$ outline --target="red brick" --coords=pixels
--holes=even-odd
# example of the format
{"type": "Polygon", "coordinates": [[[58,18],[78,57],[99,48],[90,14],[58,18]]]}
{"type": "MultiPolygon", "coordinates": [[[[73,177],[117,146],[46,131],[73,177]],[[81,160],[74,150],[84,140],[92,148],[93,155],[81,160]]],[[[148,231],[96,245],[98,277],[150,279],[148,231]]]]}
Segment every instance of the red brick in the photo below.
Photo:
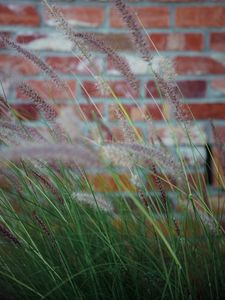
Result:
{"type": "MultiPolygon", "coordinates": [[[[45,98],[47,97],[47,99],[52,100],[57,100],[64,101],[73,99],[68,90],[67,91],[62,89],[63,88],[56,88],[55,84],[52,81],[48,80],[31,80],[27,82],[29,84],[34,88],[45,98]]],[[[72,91],[74,96],[75,96],[76,86],[76,82],[73,80],[67,80],[65,83],[69,86],[71,91],[72,91]]],[[[20,99],[26,99],[28,98],[24,95],[22,93],[18,88],[17,90],[16,97],[20,99]]]]}
{"type": "Polygon", "coordinates": [[[217,91],[222,93],[225,94],[225,79],[214,79],[212,82],[212,88],[217,91]]]}
{"type": "MultiPolygon", "coordinates": [[[[16,39],[18,43],[25,44],[37,50],[53,50],[55,51],[63,49],[70,50],[72,48],[69,41],[67,41],[67,45],[61,45],[60,42],[59,38],[65,43],[65,42],[62,37],[58,37],[56,41],[55,38],[54,34],[39,34],[33,33],[31,34],[18,34],[16,39]]],[[[122,33],[96,33],[97,32],[94,33],[96,37],[102,40],[118,51],[127,51],[132,49],[133,47],[129,35],[122,33]]],[[[97,49],[92,49],[93,52],[97,49]]]]}
{"type": "MultiPolygon", "coordinates": [[[[110,123],[110,128],[108,125],[108,128],[109,130],[107,130],[99,124],[100,130],[95,127],[92,127],[90,130],[90,138],[94,140],[99,142],[99,140],[100,138],[104,140],[106,142],[113,142],[111,141],[123,142],[125,141],[125,137],[123,128],[122,128],[121,124],[113,125],[113,127],[110,123]]],[[[139,134],[139,136],[144,137],[144,135],[141,129],[135,126],[136,132],[140,133],[139,134]]],[[[134,132],[134,136],[137,140],[138,138],[137,136],[134,132]]]]}
{"type": "Polygon", "coordinates": [[[127,174],[118,174],[118,182],[120,182],[124,185],[121,188],[120,186],[115,179],[114,177],[109,174],[97,174],[93,175],[91,174],[87,176],[89,182],[92,186],[93,187],[95,192],[111,192],[126,191],[130,191],[134,192],[136,190],[134,186],[131,184],[130,180],[130,176],[127,174]]]}
{"type": "MultiPolygon", "coordinates": [[[[206,86],[206,81],[202,80],[193,80],[191,81],[181,81],[177,82],[178,86],[182,93],[185,98],[200,98],[205,96],[206,92],[207,84],[206,86]]],[[[155,98],[160,98],[160,94],[159,93],[156,85],[154,81],[149,81],[147,84],[146,97],[151,98],[152,98],[152,95],[155,98]]],[[[178,91],[177,91],[178,93],[180,92],[178,91]]]]}
{"type": "Polygon", "coordinates": [[[98,72],[102,71],[102,63],[103,65],[102,59],[98,58],[93,58],[92,61],[93,62],[95,66],[95,71],[91,63],[86,59],[80,57],[80,58],[72,56],[52,56],[46,58],[46,62],[52,67],[59,72],[65,74],[75,74],[90,75],[90,71],[94,72],[98,71],[98,72]]]}
{"type": "Polygon", "coordinates": [[[110,131],[112,131],[114,139],[117,141],[123,141],[125,140],[124,133],[123,129],[119,127],[115,127],[110,131]]]}
{"type": "Polygon", "coordinates": [[[110,46],[118,51],[128,51],[133,49],[132,41],[131,40],[129,35],[128,34],[120,33],[111,33],[111,32],[107,34],[98,34],[97,32],[96,36],[101,39],[105,41],[104,42],[110,45],[110,46]]]}
{"type": "Polygon", "coordinates": [[[12,107],[15,111],[18,118],[18,119],[25,120],[33,121],[38,120],[39,116],[39,113],[37,107],[33,104],[28,103],[26,104],[16,104],[12,105],[12,107]]]}
{"type": "Polygon", "coordinates": [[[213,32],[215,33],[211,33],[210,38],[210,43],[211,49],[215,50],[216,51],[225,51],[225,32],[213,32]]]}
{"type": "MultiPolygon", "coordinates": [[[[125,81],[110,81],[109,84],[111,88],[117,97],[122,97],[127,98],[134,97],[138,97],[138,92],[131,88],[129,84],[125,81]]],[[[113,98],[113,97],[110,92],[111,91],[106,90],[105,93],[98,87],[97,82],[89,81],[84,81],[82,91],[84,96],[89,97],[94,97],[113,98]]]]}
{"type": "Polygon", "coordinates": [[[23,4],[17,5],[12,4],[8,5],[0,4],[0,24],[3,25],[14,25],[31,26],[35,26],[33,27],[39,26],[40,22],[40,18],[36,9],[35,6],[31,5],[21,5],[23,4]]]}
{"type": "Polygon", "coordinates": [[[176,26],[181,27],[218,27],[225,26],[225,7],[223,6],[209,6],[207,7],[177,7],[176,12],[176,26]]]}
{"type": "Polygon", "coordinates": [[[225,126],[215,126],[213,132],[213,137],[215,133],[216,136],[215,137],[215,140],[219,140],[219,143],[224,144],[225,144],[225,126]]]}
{"type": "Polygon", "coordinates": [[[179,150],[181,156],[186,165],[194,167],[199,166],[204,166],[205,168],[206,160],[206,152],[205,147],[196,147],[196,144],[194,148],[191,145],[186,147],[181,147],[179,150]]]}
{"type": "Polygon", "coordinates": [[[47,37],[46,36],[45,34],[33,33],[31,34],[20,34],[16,37],[16,41],[21,44],[28,44],[41,38],[47,37]]]}
{"type": "MultiPolygon", "coordinates": [[[[120,124],[116,127],[112,127],[111,130],[111,131],[113,135],[113,139],[116,141],[124,142],[125,140],[124,131],[120,124]]],[[[139,128],[135,126],[135,128],[139,134],[139,135],[143,137],[144,136],[142,130],[139,128]]],[[[134,137],[138,138],[135,134],[134,132],[134,137]]]]}
{"type": "Polygon", "coordinates": [[[20,56],[17,56],[5,54],[0,54],[0,69],[6,69],[26,76],[29,75],[36,75],[40,73],[40,70],[32,63],[24,58],[20,56]]]}
{"type": "Polygon", "coordinates": [[[150,104],[147,104],[145,107],[146,112],[146,116],[152,118],[154,120],[161,120],[163,119],[162,112],[163,108],[162,105],[158,105],[154,103],[150,104]]]}
{"type": "Polygon", "coordinates": [[[202,57],[194,56],[190,57],[186,56],[180,56],[175,58],[175,67],[178,74],[187,75],[194,75],[221,74],[225,74],[225,65],[213,58],[209,57],[202,57]]]}
{"type": "Polygon", "coordinates": [[[102,116],[104,113],[104,105],[100,103],[94,105],[92,104],[80,104],[80,107],[82,111],[88,120],[92,121],[97,119],[96,118],[102,117],[99,115],[101,114],[102,116]],[[99,113],[100,111],[100,114],[99,113]]]}
{"type": "MultiPolygon", "coordinates": [[[[127,104],[123,105],[124,108],[131,119],[131,120],[136,121],[144,121],[147,119],[144,117],[152,117],[152,119],[157,120],[162,120],[162,115],[160,111],[161,109],[162,111],[162,107],[161,105],[157,105],[153,103],[142,106],[140,106],[140,110],[136,105],[131,104],[127,104]]],[[[109,119],[113,121],[118,119],[117,115],[115,111],[115,108],[118,108],[118,106],[114,104],[111,104],[109,110],[109,119]]]]}
{"type": "Polygon", "coordinates": [[[182,93],[185,98],[198,98],[205,97],[206,93],[206,90],[207,86],[206,81],[202,80],[194,81],[180,81],[178,82],[178,86],[182,93]]]}
{"type": "MultiPolygon", "coordinates": [[[[175,187],[178,183],[176,182],[176,178],[172,177],[171,174],[166,174],[168,175],[163,174],[159,174],[160,178],[162,178],[161,181],[162,186],[165,191],[173,190],[174,192],[174,185],[175,187]]],[[[198,186],[200,182],[200,180],[203,185],[204,178],[202,173],[191,173],[187,174],[189,184],[192,191],[196,190],[196,183],[198,186]]],[[[155,182],[152,174],[148,174],[147,179],[147,189],[152,190],[159,190],[159,185],[155,182]]],[[[181,211],[181,207],[178,203],[175,208],[179,211],[181,211]]]]}
{"type": "Polygon", "coordinates": [[[18,34],[16,38],[17,42],[23,45],[25,45],[31,49],[35,51],[42,51],[46,50],[47,51],[56,51],[71,52],[73,46],[71,41],[70,41],[58,33],[56,32],[49,32],[51,33],[44,34],[34,33],[22,34],[18,34]]]}
{"type": "Polygon", "coordinates": [[[213,196],[209,197],[209,204],[211,209],[213,213],[221,215],[221,214],[225,215],[225,196],[223,195],[216,195],[218,196],[213,196]]]}
{"type": "MultiPolygon", "coordinates": [[[[158,127],[154,129],[155,135],[158,136],[163,143],[168,146],[172,146],[175,145],[175,141],[177,140],[178,141],[180,145],[186,146],[190,146],[190,140],[196,146],[204,146],[207,142],[207,137],[205,129],[203,126],[201,128],[199,125],[195,125],[195,122],[194,124],[189,126],[188,131],[188,136],[187,134],[183,129],[181,126],[170,126],[170,128],[167,124],[163,124],[163,126],[158,127]]],[[[147,128],[148,130],[149,140],[151,139],[152,135],[152,130],[151,126],[147,128]]]]}
{"type": "MultiPolygon", "coordinates": [[[[137,7],[139,8],[133,7],[134,9],[138,14],[138,16],[141,20],[145,28],[165,28],[169,27],[169,12],[167,7],[137,7]]],[[[121,19],[116,9],[112,8],[110,12],[110,25],[115,28],[119,28],[126,27],[124,23],[121,19]]]]}
{"type": "MultiPolygon", "coordinates": [[[[59,7],[66,20],[72,25],[90,27],[100,27],[104,19],[104,11],[102,7],[83,7],[73,6],[69,5],[71,6],[65,7],[61,6],[59,7]]],[[[52,18],[47,12],[45,15],[45,20],[50,26],[52,23],[52,18]]]]}
{"type": "MultiPolygon", "coordinates": [[[[98,39],[103,41],[107,44],[118,51],[123,51],[132,50],[133,48],[132,42],[129,35],[125,33],[111,33],[113,32],[107,33],[99,33],[95,32],[94,34],[98,39]]],[[[101,51],[98,49],[94,48],[91,50],[96,51],[101,51]]]]}
{"type": "MultiPolygon", "coordinates": [[[[198,33],[153,33],[149,35],[155,46],[158,51],[201,51],[203,48],[203,35],[198,33]]],[[[153,50],[155,49],[151,42],[150,43],[150,49],[153,50]]]]}
{"type": "Polygon", "coordinates": [[[70,117],[74,114],[74,116],[75,116],[82,120],[85,120],[84,116],[85,116],[87,120],[91,121],[96,120],[96,117],[99,118],[101,113],[102,116],[104,113],[104,105],[101,103],[94,104],[82,103],[82,104],[76,105],[68,105],[68,106],[64,104],[62,105],[55,105],[55,108],[58,114],[60,114],[60,110],[64,109],[69,107],[71,112],[70,117]],[[82,114],[81,112],[82,109],[82,114]]]}
{"type": "Polygon", "coordinates": [[[198,103],[199,104],[189,104],[188,106],[193,114],[195,119],[200,120],[217,119],[221,119],[221,120],[225,119],[225,103],[206,103],[202,104],[198,103]]]}

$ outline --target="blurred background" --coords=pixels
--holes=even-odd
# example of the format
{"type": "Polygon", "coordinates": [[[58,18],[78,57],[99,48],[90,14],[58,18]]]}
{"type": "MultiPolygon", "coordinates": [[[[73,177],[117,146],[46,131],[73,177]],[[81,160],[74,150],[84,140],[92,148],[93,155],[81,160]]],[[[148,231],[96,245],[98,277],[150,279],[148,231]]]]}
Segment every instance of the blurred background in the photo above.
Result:
{"type": "MultiPolygon", "coordinates": [[[[204,166],[207,159],[206,143],[215,146],[210,121],[213,119],[220,141],[225,142],[225,1],[203,0],[151,0],[147,1],[127,1],[137,13],[152,40],[159,52],[173,59],[178,77],[178,84],[196,120],[192,122],[192,133],[194,142],[198,148],[198,159],[204,166]],[[201,126],[201,139],[196,128],[196,124],[201,126]]],[[[86,66],[91,67],[85,58],[75,56],[71,53],[72,45],[56,29],[53,21],[40,0],[0,0],[0,33],[11,38],[40,56],[59,73],[60,77],[66,81],[70,87],[89,121],[85,126],[84,130],[89,134],[93,134],[93,111],[102,115],[118,140],[123,139],[122,129],[118,125],[114,102],[110,95],[96,85],[96,81],[87,70],[86,66]],[[96,106],[89,102],[89,96],[95,102],[96,106]]],[[[135,91],[131,89],[121,75],[113,66],[111,61],[103,54],[95,51],[92,56],[99,72],[104,74],[117,96],[120,97],[140,133],[148,139],[151,133],[151,128],[130,97],[134,97],[145,113],[154,119],[158,133],[162,140],[168,144],[172,143],[170,136],[162,118],[159,108],[170,118],[166,103],[159,96],[148,66],[137,55],[130,40],[129,33],[113,7],[111,1],[82,1],[64,0],[54,2],[58,5],[66,18],[76,31],[81,32],[87,31],[97,33],[99,37],[105,40],[126,58],[138,78],[139,90],[135,91]],[[156,104],[150,94],[145,90],[146,85],[156,99],[156,104]]],[[[19,57],[14,51],[6,49],[0,43],[0,76],[6,97],[15,109],[30,122],[34,122],[34,126],[39,126],[39,114],[36,108],[17,90],[16,85],[19,80],[27,81],[35,87],[45,96],[53,100],[59,114],[61,109],[67,106],[73,107],[74,102],[65,91],[58,89],[45,77],[41,71],[23,58],[19,57]]],[[[181,133],[180,139],[184,146],[183,154],[192,165],[190,149],[186,146],[181,133]]],[[[155,52],[153,45],[149,42],[149,50],[155,52]]],[[[212,148],[216,159],[219,160],[216,150],[212,148]]],[[[157,59],[153,62],[157,64],[157,59]]]]}

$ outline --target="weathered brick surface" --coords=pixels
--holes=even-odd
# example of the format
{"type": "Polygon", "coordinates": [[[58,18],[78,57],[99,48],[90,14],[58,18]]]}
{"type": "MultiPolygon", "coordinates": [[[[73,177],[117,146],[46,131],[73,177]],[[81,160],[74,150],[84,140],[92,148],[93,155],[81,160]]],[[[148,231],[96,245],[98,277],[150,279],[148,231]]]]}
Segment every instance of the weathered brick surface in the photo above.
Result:
{"type": "Polygon", "coordinates": [[[95,175],[90,175],[89,174],[88,179],[92,186],[95,192],[108,192],[127,191],[134,191],[136,190],[134,186],[130,181],[130,176],[127,174],[119,174],[118,179],[119,181],[120,179],[123,185],[124,186],[119,186],[116,181],[111,175],[107,174],[99,174],[95,175]]]}
{"type": "Polygon", "coordinates": [[[210,36],[210,45],[212,50],[219,51],[223,51],[221,52],[225,51],[225,32],[212,32],[210,36]]]}
{"type": "MultiPolygon", "coordinates": [[[[169,27],[169,12],[167,7],[136,7],[135,10],[142,21],[143,24],[145,28],[153,28],[151,27],[158,28],[164,28],[169,27]]],[[[110,12],[110,24],[111,26],[116,28],[120,28],[125,26],[123,22],[121,20],[119,16],[117,11],[113,8],[110,12]]]]}
{"type": "Polygon", "coordinates": [[[193,57],[187,56],[178,56],[180,57],[176,57],[175,61],[176,65],[176,70],[179,75],[209,75],[213,74],[214,75],[225,74],[225,66],[224,62],[212,57],[192,56],[193,57]]]}
{"type": "Polygon", "coordinates": [[[154,45],[158,50],[165,51],[199,51],[203,50],[203,44],[204,38],[202,34],[200,33],[153,33],[149,35],[149,36],[152,42],[148,43],[150,44],[150,49],[154,51],[154,45]]]}
{"type": "MultiPolygon", "coordinates": [[[[72,80],[65,81],[65,83],[68,87],[67,90],[63,90],[62,88],[58,87],[56,87],[54,83],[48,80],[31,80],[26,82],[33,87],[35,89],[39,91],[40,95],[44,97],[45,99],[58,100],[64,102],[67,100],[72,100],[74,95],[75,98],[76,85],[76,81],[72,80]],[[72,92],[72,96],[70,92],[70,90],[72,92]]],[[[18,88],[16,94],[17,98],[22,99],[27,99],[28,97],[23,94],[18,88]]]]}
{"type": "Polygon", "coordinates": [[[83,91],[84,96],[88,97],[92,97],[96,98],[100,97],[107,98],[113,98],[112,93],[121,98],[128,98],[132,97],[136,98],[139,96],[138,91],[133,90],[135,89],[130,88],[129,84],[125,81],[111,81],[107,83],[106,84],[106,86],[104,86],[104,84],[98,83],[91,81],[84,81],[82,85],[83,91]],[[107,85],[107,84],[109,85],[109,89],[107,85]]]}
{"type": "MultiPolygon", "coordinates": [[[[101,7],[97,7],[91,6],[93,7],[83,6],[85,7],[79,6],[74,6],[72,3],[71,6],[66,7],[60,6],[60,9],[63,14],[70,24],[74,26],[93,27],[99,27],[102,23],[104,19],[104,12],[102,8],[101,7]]],[[[45,20],[48,25],[54,25],[54,21],[50,15],[46,12],[45,15],[45,20]]]]}
{"type": "Polygon", "coordinates": [[[34,75],[38,75],[40,72],[39,68],[37,68],[34,64],[22,57],[21,56],[11,55],[0,53],[0,68],[3,70],[13,71],[16,74],[25,75],[23,76],[34,75]]]}
{"type": "MultiPolygon", "coordinates": [[[[182,94],[185,98],[200,98],[205,97],[207,86],[207,85],[206,81],[200,80],[192,81],[194,80],[190,81],[181,81],[177,82],[177,84],[182,94]]],[[[160,98],[161,97],[157,87],[155,81],[149,81],[147,84],[146,97],[147,97],[151,98],[152,96],[156,98],[160,98]]]]}
{"type": "Polygon", "coordinates": [[[194,104],[189,104],[189,107],[195,119],[203,120],[216,119],[224,120],[225,118],[225,103],[208,103],[200,104],[202,103],[198,103],[194,104]]]}
{"type": "Polygon", "coordinates": [[[68,119],[64,120],[69,123],[70,121],[70,117],[71,119],[75,118],[75,123],[78,118],[82,121],[93,121],[100,117],[100,116],[104,117],[104,104],[100,103],[92,103],[94,104],[88,103],[80,103],[79,106],[77,102],[75,105],[73,101],[69,106],[65,103],[61,104],[54,104],[54,107],[57,113],[57,117],[60,117],[61,113],[64,111],[69,109],[69,115],[67,118],[68,112],[67,113],[66,118],[68,119]]]}
{"type": "Polygon", "coordinates": [[[49,56],[47,57],[46,58],[46,62],[53,68],[58,72],[66,75],[71,74],[90,75],[92,71],[93,72],[97,71],[100,72],[103,70],[103,60],[99,57],[93,58],[93,61],[95,65],[95,68],[93,68],[92,63],[89,62],[88,59],[80,57],[68,56],[49,56]]]}
{"type": "Polygon", "coordinates": [[[6,4],[0,4],[0,25],[8,25],[12,26],[16,25],[20,26],[35,26],[33,27],[39,26],[40,22],[40,17],[37,10],[35,6],[31,5],[23,5],[17,1],[17,5],[13,4],[10,3],[10,0],[8,5],[4,5],[6,4]]]}
{"type": "Polygon", "coordinates": [[[12,107],[15,112],[16,115],[18,119],[23,120],[35,121],[38,120],[39,116],[39,113],[37,107],[34,105],[29,103],[27,104],[13,104],[12,107]]]}
{"type": "Polygon", "coordinates": [[[222,93],[220,94],[225,94],[225,79],[214,79],[212,82],[212,89],[216,91],[222,93]]]}
{"type": "Polygon", "coordinates": [[[179,27],[218,27],[225,26],[225,7],[219,6],[200,6],[198,7],[180,7],[176,9],[176,25],[179,27]]]}
{"type": "MultiPolygon", "coordinates": [[[[169,127],[165,125],[155,128],[155,132],[156,134],[165,145],[171,146],[178,141],[182,145],[186,146],[190,145],[189,140],[189,138],[190,137],[193,143],[198,146],[204,146],[207,142],[207,135],[204,126],[201,126],[193,125],[189,127],[189,133],[189,137],[188,137],[185,133],[181,128],[177,126],[173,126],[169,127]]],[[[150,139],[152,134],[152,130],[151,126],[148,127],[149,139],[150,139]]]]}
{"type": "MultiPolygon", "coordinates": [[[[151,103],[153,104],[149,104],[143,105],[138,107],[137,105],[127,104],[123,105],[123,106],[130,118],[134,121],[146,121],[146,117],[150,117],[155,120],[162,120],[163,118],[161,111],[162,111],[162,106],[157,104],[151,103]]],[[[113,104],[114,105],[110,105],[110,117],[109,115],[110,120],[118,120],[117,114],[116,112],[119,108],[117,105],[113,104]]]]}
{"type": "MultiPolygon", "coordinates": [[[[97,84],[93,74],[102,75],[109,84],[116,96],[120,98],[128,114],[134,122],[134,126],[145,138],[150,139],[153,129],[164,143],[172,146],[174,142],[165,126],[162,113],[170,120],[172,116],[168,107],[168,101],[160,96],[152,75],[151,67],[145,62],[141,58],[135,50],[125,25],[112,5],[111,1],[56,1],[73,29],[78,32],[91,32],[96,33],[98,38],[109,44],[125,58],[136,78],[139,86],[135,91],[124,78],[118,68],[107,55],[94,49],[91,59],[94,64],[80,54],[75,48],[72,54],[73,44],[55,29],[53,20],[42,6],[41,1],[5,0],[0,5],[0,34],[10,37],[25,47],[34,51],[57,72],[62,79],[69,85],[70,91],[63,91],[52,83],[50,79],[29,61],[8,49],[0,42],[0,77],[7,97],[17,112],[19,118],[35,121],[39,120],[40,116],[36,108],[17,89],[17,83],[21,80],[27,81],[35,87],[45,99],[50,98],[53,102],[57,111],[68,105],[73,105],[73,113],[77,115],[74,99],[80,102],[86,120],[92,122],[96,116],[103,116],[113,133],[115,139],[124,140],[123,132],[114,109],[116,105],[110,92],[102,86],[97,84]],[[156,128],[152,129],[151,122],[145,120],[151,117],[156,128]]],[[[147,1],[126,1],[138,15],[146,29],[145,35],[148,47],[153,56],[158,56],[155,46],[161,54],[172,57],[177,75],[176,82],[184,97],[184,107],[188,106],[192,111],[195,120],[191,119],[191,136],[194,143],[202,149],[205,143],[211,143],[212,134],[209,121],[213,120],[224,129],[225,123],[225,2],[221,0],[216,1],[204,0],[151,0],[147,1]],[[197,128],[201,123],[202,132],[198,132],[197,128]]],[[[181,143],[188,147],[188,141],[178,129],[174,129],[181,143]]],[[[193,165],[189,151],[186,147],[183,154],[188,164],[193,165]]],[[[109,178],[108,182],[112,187],[112,191],[117,189],[109,178]]],[[[214,152],[218,163],[220,162],[215,148],[214,152]]],[[[197,155],[198,162],[202,164],[201,157],[197,155]]],[[[157,66],[157,58],[154,62],[157,66]]],[[[82,122],[83,117],[79,115],[82,122]]]]}

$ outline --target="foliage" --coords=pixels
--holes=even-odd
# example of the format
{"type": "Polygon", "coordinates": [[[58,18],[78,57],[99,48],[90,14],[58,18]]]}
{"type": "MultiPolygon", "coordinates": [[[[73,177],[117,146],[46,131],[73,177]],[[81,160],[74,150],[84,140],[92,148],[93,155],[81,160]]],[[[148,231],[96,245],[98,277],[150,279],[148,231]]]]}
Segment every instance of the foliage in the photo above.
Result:
{"type": "MultiPolygon", "coordinates": [[[[94,74],[98,87],[109,91],[119,107],[114,110],[124,130],[124,142],[116,141],[110,129],[99,116],[93,113],[99,137],[95,140],[83,135],[80,119],[87,121],[81,107],[77,103],[77,117],[68,120],[71,111],[67,108],[58,115],[54,107],[33,88],[25,83],[19,83],[18,87],[38,108],[42,114],[45,131],[34,128],[12,109],[5,98],[1,99],[0,137],[2,144],[0,151],[1,172],[10,186],[0,189],[0,209],[1,213],[0,228],[1,241],[0,258],[0,297],[7,299],[188,299],[224,299],[225,289],[223,276],[225,271],[224,258],[224,232],[221,225],[223,213],[215,213],[210,204],[210,188],[195,158],[195,147],[190,134],[190,122],[191,112],[184,109],[180,92],[176,84],[176,75],[172,63],[169,59],[159,56],[158,70],[153,68],[152,57],[148,52],[141,22],[123,1],[114,0],[115,5],[129,29],[133,40],[140,55],[149,65],[163,100],[168,102],[174,114],[174,120],[187,138],[192,149],[197,177],[189,176],[189,167],[182,157],[178,138],[170,121],[165,118],[165,123],[172,132],[176,146],[175,153],[163,143],[155,133],[154,124],[149,116],[144,116],[152,128],[151,140],[147,141],[140,135],[124,107],[104,78],[104,74],[94,74]],[[113,184],[117,187],[117,193],[110,193],[110,187],[100,194],[90,176],[101,170],[111,176],[113,184]],[[122,169],[129,175],[130,190],[120,175],[122,169]]],[[[56,7],[50,5],[44,0],[45,4],[56,21],[57,27],[74,45],[95,69],[91,54],[92,47],[106,53],[133,89],[136,89],[136,79],[127,62],[109,45],[92,34],[78,33],[73,30],[56,7]]],[[[8,47],[13,49],[40,68],[59,87],[65,89],[72,98],[71,92],[54,70],[38,57],[18,44],[2,36],[1,41],[8,47]]],[[[223,174],[219,171],[212,157],[218,180],[224,191],[223,174]]],[[[216,143],[221,144],[217,136],[216,143]]]]}

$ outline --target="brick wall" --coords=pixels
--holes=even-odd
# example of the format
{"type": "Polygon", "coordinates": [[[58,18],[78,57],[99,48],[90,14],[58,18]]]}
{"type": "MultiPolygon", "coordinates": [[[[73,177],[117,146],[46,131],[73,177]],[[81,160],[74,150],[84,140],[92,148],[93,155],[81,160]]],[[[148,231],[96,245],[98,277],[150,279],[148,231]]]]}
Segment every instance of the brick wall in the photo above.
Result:
{"type": "MultiPolygon", "coordinates": [[[[196,124],[200,124],[206,136],[204,141],[200,140],[193,126],[193,132],[194,140],[200,152],[199,161],[203,165],[206,154],[203,146],[205,142],[211,142],[211,128],[209,124],[209,119],[215,120],[215,124],[225,141],[225,54],[225,1],[208,0],[150,0],[148,1],[129,1],[130,5],[136,10],[145,27],[147,32],[160,52],[173,58],[178,76],[178,84],[194,115],[196,124]]],[[[94,81],[85,68],[87,61],[72,57],[71,51],[71,43],[63,38],[54,28],[54,22],[48,16],[40,0],[0,0],[0,32],[5,34],[37,53],[56,69],[60,75],[69,85],[75,96],[79,101],[87,117],[91,123],[93,115],[89,112],[95,107],[87,102],[88,94],[94,99],[99,111],[109,123],[112,130],[118,138],[122,136],[115,117],[113,99],[108,95],[97,89],[94,81]]],[[[94,56],[95,62],[99,71],[104,71],[115,92],[121,99],[139,131],[148,137],[151,129],[146,124],[143,117],[133,103],[129,99],[130,94],[135,98],[146,113],[150,112],[155,122],[158,132],[165,141],[169,143],[168,133],[162,122],[162,117],[159,111],[158,104],[166,114],[167,110],[166,103],[158,99],[156,104],[144,87],[146,85],[153,95],[158,98],[153,80],[147,66],[136,55],[128,36],[128,32],[112,7],[110,1],[81,1],[65,0],[57,2],[65,16],[77,31],[85,31],[96,32],[99,36],[110,42],[112,46],[126,56],[139,81],[139,91],[132,91],[117,70],[113,67],[111,62],[103,54],[96,52],[94,56]]],[[[5,49],[0,44],[0,63],[1,75],[8,100],[12,103],[14,108],[31,121],[38,122],[39,115],[34,106],[17,91],[14,81],[21,78],[32,83],[36,87],[44,93],[50,95],[59,109],[66,105],[73,105],[72,99],[64,92],[55,88],[43,75],[40,70],[13,52],[5,49]]],[[[184,147],[184,154],[189,160],[190,150],[184,147]]],[[[153,46],[149,42],[149,50],[155,51],[153,46]]]]}

